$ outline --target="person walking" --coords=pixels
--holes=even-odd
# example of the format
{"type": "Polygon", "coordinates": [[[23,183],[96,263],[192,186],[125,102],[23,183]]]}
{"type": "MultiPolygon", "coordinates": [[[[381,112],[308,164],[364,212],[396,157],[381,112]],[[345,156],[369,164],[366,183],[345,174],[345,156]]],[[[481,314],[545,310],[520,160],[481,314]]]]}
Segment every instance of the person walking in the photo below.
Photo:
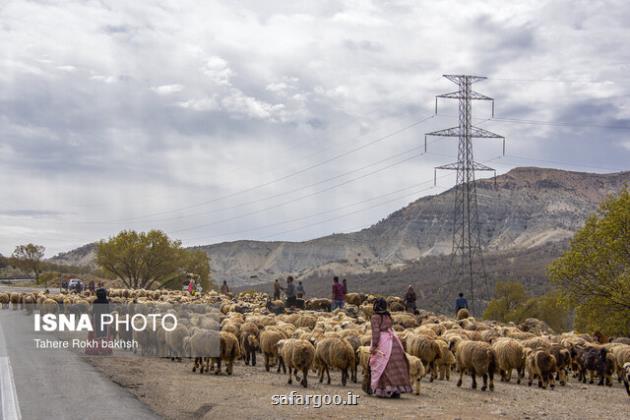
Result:
{"type": "Polygon", "coordinates": [[[382,298],[377,298],[374,304],[371,325],[372,337],[370,351],[371,355],[369,360],[370,378],[368,393],[381,397],[399,398],[402,393],[411,393],[412,389],[409,378],[409,365],[401,342],[392,329],[392,319],[387,307],[387,302],[382,298]]]}
{"type": "Polygon", "coordinates": [[[468,309],[468,304],[467,299],[464,298],[464,294],[461,292],[457,295],[460,296],[456,299],[455,308],[455,314],[457,314],[460,309],[468,309]]]}
{"type": "Polygon", "coordinates": [[[345,294],[343,284],[339,283],[339,279],[336,275],[333,280],[332,291],[332,302],[333,300],[332,310],[338,309],[343,309],[344,305],[345,298],[345,294]]]}
{"type": "Polygon", "coordinates": [[[298,284],[296,288],[297,298],[299,299],[303,299],[305,294],[304,288],[302,282],[303,281],[298,281],[298,284]]]}
{"type": "Polygon", "coordinates": [[[229,288],[225,280],[224,280],[220,290],[222,294],[227,295],[229,292],[229,288]]]}
{"type": "Polygon", "coordinates": [[[273,300],[279,300],[280,298],[281,287],[279,283],[278,279],[276,279],[273,286],[273,300]]]}
{"type": "Polygon", "coordinates": [[[406,305],[406,309],[408,312],[415,313],[417,309],[416,303],[417,297],[412,285],[409,285],[404,297],[405,305],[406,305]]]}
{"type": "Polygon", "coordinates": [[[194,289],[194,280],[191,278],[189,281],[188,285],[187,290],[189,294],[192,294],[194,289]]]}
{"type": "Polygon", "coordinates": [[[292,276],[288,276],[287,279],[287,285],[285,290],[286,298],[287,296],[286,302],[286,306],[289,307],[295,307],[297,303],[296,299],[296,288],[294,283],[294,279],[292,276]]]}

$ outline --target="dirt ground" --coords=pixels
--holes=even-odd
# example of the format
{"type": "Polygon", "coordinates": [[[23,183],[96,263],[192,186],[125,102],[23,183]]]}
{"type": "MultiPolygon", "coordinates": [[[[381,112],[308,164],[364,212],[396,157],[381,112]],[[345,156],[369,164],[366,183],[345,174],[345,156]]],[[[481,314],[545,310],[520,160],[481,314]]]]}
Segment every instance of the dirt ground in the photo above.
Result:
{"type": "Polygon", "coordinates": [[[456,388],[457,375],[452,375],[450,382],[442,381],[429,382],[423,378],[420,396],[405,394],[400,400],[388,400],[365,396],[360,387],[361,373],[359,368],[359,384],[350,383],[345,388],[340,385],[340,373],[334,372],[331,385],[319,384],[314,372],[310,374],[308,388],[287,384],[288,375],[266,372],[261,362],[255,367],[245,366],[239,362],[234,368],[234,376],[192,373],[192,362],[173,362],[166,359],[126,357],[88,357],[89,362],[113,381],[126,388],[160,415],[169,419],[196,419],[231,418],[235,419],[342,418],[364,419],[373,418],[486,419],[494,418],[511,419],[630,419],[630,400],[621,384],[615,381],[612,388],[578,383],[574,378],[564,387],[557,386],[555,390],[543,390],[533,386],[502,383],[496,378],[494,393],[470,390],[471,378],[465,377],[462,388],[456,388]],[[272,405],[272,395],[288,395],[292,391],[301,396],[321,394],[339,395],[346,401],[349,391],[358,396],[357,405],[325,406],[318,408],[310,406],[272,405]]]}

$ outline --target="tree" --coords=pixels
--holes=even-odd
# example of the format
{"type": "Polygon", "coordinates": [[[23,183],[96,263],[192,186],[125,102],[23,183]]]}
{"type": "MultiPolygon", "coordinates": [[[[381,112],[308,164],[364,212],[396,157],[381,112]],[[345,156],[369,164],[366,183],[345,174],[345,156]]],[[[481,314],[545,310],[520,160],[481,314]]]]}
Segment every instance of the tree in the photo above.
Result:
{"type": "Polygon", "coordinates": [[[568,329],[568,310],[563,306],[559,300],[559,295],[557,291],[553,291],[541,296],[533,297],[528,296],[523,285],[519,282],[509,281],[504,282],[498,282],[496,286],[495,298],[489,302],[488,306],[483,314],[483,319],[491,319],[503,322],[509,322],[520,323],[529,318],[536,318],[546,322],[550,327],[556,331],[562,331],[568,329]]]}
{"type": "Polygon", "coordinates": [[[43,264],[42,260],[45,252],[45,247],[40,245],[30,243],[25,245],[20,245],[16,247],[12,255],[11,265],[15,266],[21,270],[26,272],[30,272],[34,273],[36,282],[39,283],[39,277],[43,269],[43,264]]]}
{"type": "Polygon", "coordinates": [[[561,292],[561,297],[565,303],[576,308],[576,325],[583,328],[598,329],[608,335],[630,333],[630,191],[625,187],[617,196],[611,196],[602,203],[597,213],[588,218],[584,226],[578,231],[570,242],[569,249],[549,266],[548,270],[551,281],[556,284],[561,292]]]}
{"type": "Polygon", "coordinates": [[[204,252],[203,261],[198,252],[188,251],[182,248],[180,241],[169,239],[167,235],[158,230],[152,230],[146,233],[126,230],[106,241],[99,242],[97,249],[97,264],[107,272],[117,276],[129,288],[146,288],[163,287],[179,279],[186,273],[191,272],[202,277],[202,281],[208,282],[209,264],[204,252]]]}
{"type": "Polygon", "coordinates": [[[483,319],[492,319],[507,323],[507,316],[519,306],[526,301],[528,297],[523,285],[519,282],[513,281],[505,281],[503,282],[497,282],[495,289],[495,298],[491,300],[483,314],[483,319]]]}

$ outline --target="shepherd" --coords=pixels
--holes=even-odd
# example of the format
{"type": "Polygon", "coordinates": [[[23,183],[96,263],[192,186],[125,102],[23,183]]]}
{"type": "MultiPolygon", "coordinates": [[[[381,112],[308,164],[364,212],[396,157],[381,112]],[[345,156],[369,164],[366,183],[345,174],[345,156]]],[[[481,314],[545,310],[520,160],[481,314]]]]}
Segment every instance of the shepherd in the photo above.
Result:
{"type": "Polygon", "coordinates": [[[372,309],[374,313],[371,319],[372,340],[370,351],[371,355],[369,360],[370,374],[370,388],[371,394],[381,397],[400,398],[401,393],[411,393],[412,389],[409,378],[409,365],[401,342],[392,329],[392,318],[387,309],[387,302],[382,298],[377,298],[372,309]]]}

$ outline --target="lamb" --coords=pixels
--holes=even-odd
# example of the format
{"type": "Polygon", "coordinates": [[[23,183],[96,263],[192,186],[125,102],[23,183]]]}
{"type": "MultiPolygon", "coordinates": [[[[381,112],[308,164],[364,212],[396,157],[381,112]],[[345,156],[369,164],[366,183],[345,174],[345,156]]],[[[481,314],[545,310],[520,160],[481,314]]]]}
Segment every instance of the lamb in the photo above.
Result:
{"type": "Polygon", "coordinates": [[[292,384],[292,379],[294,373],[297,381],[300,381],[301,385],[306,388],[308,384],[307,381],[308,372],[313,362],[315,354],[315,350],[313,346],[309,341],[300,339],[282,339],[277,344],[277,350],[279,357],[279,362],[283,368],[283,372],[286,372],[285,365],[289,370],[289,377],[288,384],[292,384]],[[297,375],[300,369],[303,375],[302,381],[297,375]]]}
{"type": "Polygon", "coordinates": [[[472,389],[476,389],[477,385],[476,379],[476,375],[482,376],[483,380],[483,385],[480,390],[485,391],[488,387],[488,378],[490,391],[494,391],[494,385],[493,381],[496,368],[496,355],[489,343],[458,339],[455,336],[449,343],[449,349],[455,353],[457,363],[457,367],[460,373],[460,377],[457,383],[458,388],[462,385],[463,377],[466,370],[472,376],[472,389]]]}
{"type": "Polygon", "coordinates": [[[542,349],[529,351],[526,359],[526,363],[528,374],[528,386],[531,386],[534,378],[538,378],[538,386],[541,388],[546,389],[548,384],[553,389],[555,385],[554,376],[556,369],[556,359],[549,351],[542,349]]]}
{"type": "Polygon", "coordinates": [[[416,383],[416,389],[415,394],[418,395],[420,394],[420,385],[422,377],[424,377],[425,373],[425,369],[423,364],[420,358],[411,355],[406,353],[407,360],[409,365],[409,369],[410,383],[416,383]]]}
{"type": "MultiPolygon", "coordinates": [[[[282,332],[278,329],[271,327],[266,327],[260,335],[260,346],[264,356],[265,360],[265,368],[268,373],[271,365],[270,361],[272,357],[277,357],[277,343],[282,339],[289,338],[282,332]]],[[[280,369],[280,365],[278,365],[278,373],[280,369]]]]}
{"type": "Polygon", "coordinates": [[[501,377],[501,381],[510,382],[512,374],[512,370],[516,369],[517,375],[517,384],[520,384],[521,380],[524,376],[525,366],[525,358],[523,346],[515,339],[505,337],[497,340],[492,344],[492,347],[495,352],[497,359],[497,365],[501,377]]]}
{"type": "Polygon", "coordinates": [[[432,338],[425,335],[408,334],[406,341],[406,351],[413,356],[419,357],[427,368],[427,373],[431,372],[430,381],[431,383],[437,376],[436,362],[441,356],[440,348],[437,342],[432,338]]]}
{"type": "Polygon", "coordinates": [[[349,370],[356,383],[356,373],[355,354],[351,346],[345,339],[330,337],[322,340],[318,342],[315,353],[315,362],[314,364],[319,371],[320,381],[318,382],[323,383],[324,372],[327,374],[328,384],[331,382],[329,370],[331,367],[340,369],[342,374],[341,382],[343,386],[346,386],[349,370]]]}

